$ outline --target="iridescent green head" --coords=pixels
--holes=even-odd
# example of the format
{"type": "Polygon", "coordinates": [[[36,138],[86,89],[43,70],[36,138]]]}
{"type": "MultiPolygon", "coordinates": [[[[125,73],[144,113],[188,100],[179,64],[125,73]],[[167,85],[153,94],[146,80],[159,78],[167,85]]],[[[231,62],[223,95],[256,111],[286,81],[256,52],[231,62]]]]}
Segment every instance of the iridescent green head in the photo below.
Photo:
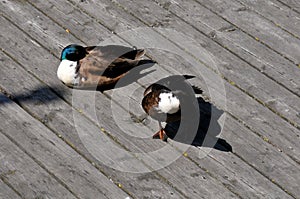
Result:
{"type": "Polygon", "coordinates": [[[85,48],[79,45],[75,44],[71,44],[71,45],[66,46],[63,50],[61,54],[61,58],[59,59],[63,60],[78,61],[86,56],[87,53],[85,48]]]}

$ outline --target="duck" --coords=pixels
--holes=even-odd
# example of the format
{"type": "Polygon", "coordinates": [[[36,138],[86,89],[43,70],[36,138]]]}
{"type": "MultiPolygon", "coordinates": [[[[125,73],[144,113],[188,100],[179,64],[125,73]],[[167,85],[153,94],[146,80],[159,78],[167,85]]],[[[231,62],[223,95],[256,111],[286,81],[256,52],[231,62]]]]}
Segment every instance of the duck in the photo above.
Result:
{"type": "Polygon", "coordinates": [[[141,60],[141,59],[145,53],[145,49],[138,49],[135,47],[127,47],[118,45],[96,46],[90,46],[84,47],[77,44],[70,44],[62,50],[60,58],[60,63],[57,70],[57,78],[70,88],[95,88],[99,90],[103,90],[113,88],[115,84],[133,68],[139,65],[144,64],[146,60],[141,60]]]}
{"type": "Polygon", "coordinates": [[[203,91],[199,88],[193,85],[187,84],[186,80],[193,78],[196,76],[188,75],[174,75],[162,79],[152,84],[145,89],[143,96],[142,103],[142,107],[146,114],[152,118],[158,121],[159,127],[160,130],[151,137],[154,139],[160,139],[163,141],[167,142],[168,137],[161,123],[164,122],[169,123],[176,122],[181,120],[181,107],[183,100],[188,101],[188,99],[196,95],[194,94],[202,94],[203,91]],[[190,93],[188,87],[191,87],[194,92],[190,93]]]}

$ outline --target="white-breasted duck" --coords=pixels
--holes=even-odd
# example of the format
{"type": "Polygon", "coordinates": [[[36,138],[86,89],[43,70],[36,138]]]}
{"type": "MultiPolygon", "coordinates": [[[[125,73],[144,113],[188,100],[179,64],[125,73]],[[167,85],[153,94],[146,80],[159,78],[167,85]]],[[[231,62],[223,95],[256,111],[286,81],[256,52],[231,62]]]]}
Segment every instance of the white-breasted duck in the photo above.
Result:
{"type": "Polygon", "coordinates": [[[102,90],[113,88],[117,81],[128,73],[128,71],[142,63],[141,57],[145,54],[145,50],[116,45],[100,46],[93,46],[85,47],[75,44],[67,45],[62,51],[61,56],[61,61],[57,71],[57,76],[66,86],[77,88],[95,88],[102,90]]]}
{"type": "MultiPolygon", "coordinates": [[[[167,135],[162,126],[161,122],[169,123],[179,121],[181,118],[181,101],[185,99],[185,97],[190,97],[191,95],[186,93],[186,84],[185,80],[193,78],[196,76],[186,75],[176,75],[164,78],[146,88],[144,92],[144,96],[142,102],[142,106],[145,112],[154,119],[158,121],[160,130],[152,136],[155,139],[160,139],[167,142],[167,135]]],[[[194,92],[192,94],[194,97],[194,94],[201,94],[202,90],[195,86],[191,86],[194,92]]]]}

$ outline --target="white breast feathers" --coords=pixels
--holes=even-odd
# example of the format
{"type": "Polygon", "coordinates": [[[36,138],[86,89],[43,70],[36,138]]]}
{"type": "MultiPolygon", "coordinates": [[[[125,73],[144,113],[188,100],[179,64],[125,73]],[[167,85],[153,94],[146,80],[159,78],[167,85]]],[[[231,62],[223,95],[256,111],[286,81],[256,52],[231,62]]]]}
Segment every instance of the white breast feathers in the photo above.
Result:
{"type": "Polygon", "coordinates": [[[162,112],[170,114],[176,113],[178,111],[180,107],[180,102],[179,100],[174,94],[170,93],[161,93],[159,96],[160,100],[158,104],[158,110],[159,108],[162,112]]]}
{"type": "Polygon", "coordinates": [[[62,60],[58,68],[57,73],[58,78],[63,82],[68,85],[74,85],[77,81],[78,83],[78,78],[76,72],[76,70],[77,62],[73,61],[66,60],[62,60]]]}

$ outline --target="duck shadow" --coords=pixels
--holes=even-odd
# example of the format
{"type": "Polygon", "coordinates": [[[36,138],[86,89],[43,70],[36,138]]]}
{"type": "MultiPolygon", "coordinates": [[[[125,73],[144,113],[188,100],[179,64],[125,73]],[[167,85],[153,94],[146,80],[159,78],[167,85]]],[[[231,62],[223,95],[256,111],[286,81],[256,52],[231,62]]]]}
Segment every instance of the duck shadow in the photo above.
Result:
{"type": "MultiPolygon", "coordinates": [[[[61,98],[57,95],[52,92],[48,86],[38,86],[32,90],[25,92],[11,95],[7,93],[2,93],[7,97],[2,97],[0,100],[0,105],[3,104],[16,102],[19,103],[27,103],[36,105],[50,103],[54,101],[61,100],[61,98]]],[[[51,89],[56,89],[54,88],[53,88],[51,89]]]]}
{"type": "MultiPolygon", "coordinates": [[[[199,108],[200,116],[198,127],[197,131],[195,135],[189,135],[194,137],[191,143],[191,139],[187,139],[183,136],[177,136],[177,133],[180,127],[180,121],[177,122],[167,123],[164,129],[168,137],[173,140],[182,143],[187,144],[198,147],[202,146],[203,147],[207,147],[216,149],[225,152],[232,152],[232,147],[226,140],[217,137],[221,132],[221,127],[218,122],[218,120],[224,112],[220,110],[208,102],[205,102],[202,97],[198,97],[197,100],[199,108]]],[[[186,127],[184,134],[187,134],[188,129],[186,127]]]]}

